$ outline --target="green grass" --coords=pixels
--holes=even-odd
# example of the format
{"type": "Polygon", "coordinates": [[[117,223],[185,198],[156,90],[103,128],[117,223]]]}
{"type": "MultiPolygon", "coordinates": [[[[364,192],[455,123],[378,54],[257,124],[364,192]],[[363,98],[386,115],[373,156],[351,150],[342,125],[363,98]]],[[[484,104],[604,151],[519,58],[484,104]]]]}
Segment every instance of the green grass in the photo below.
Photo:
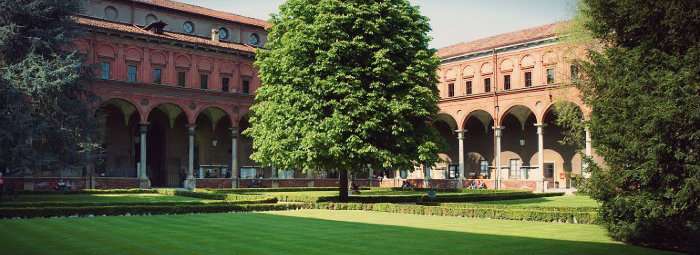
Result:
{"type": "Polygon", "coordinates": [[[200,201],[203,199],[178,196],[173,196],[151,193],[145,193],[143,194],[72,194],[68,195],[52,194],[33,195],[29,194],[25,195],[19,195],[17,199],[10,201],[3,201],[7,203],[27,203],[50,202],[81,203],[134,203],[157,202],[181,202],[200,201]]]}
{"type": "Polygon", "coordinates": [[[254,254],[495,254],[673,254],[612,242],[600,226],[542,223],[396,214],[356,211],[301,210],[270,213],[210,214],[80,218],[68,218],[13,220],[0,220],[0,246],[5,254],[254,254]]]}
{"type": "Polygon", "coordinates": [[[524,199],[508,200],[488,201],[469,203],[447,203],[442,205],[452,206],[467,207],[471,205],[499,205],[513,207],[565,207],[582,208],[586,207],[595,208],[599,206],[599,203],[595,200],[587,196],[581,195],[572,195],[570,196],[565,196],[547,197],[524,199]]]}

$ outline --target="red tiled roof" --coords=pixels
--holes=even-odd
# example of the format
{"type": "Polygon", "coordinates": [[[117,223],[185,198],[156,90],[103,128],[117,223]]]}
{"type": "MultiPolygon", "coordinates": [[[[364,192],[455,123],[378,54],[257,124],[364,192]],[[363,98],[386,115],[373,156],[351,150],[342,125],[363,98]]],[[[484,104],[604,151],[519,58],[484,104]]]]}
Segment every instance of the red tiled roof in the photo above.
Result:
{"type": "Polygon", "coordinates": [[[507,33],[484,38],[473,41],[461,43],[454,45],[438,49],[437,55],[441,58],[445,58],[452,57],[469,53],[515,44],[542,39],[555,36],[558,28],[566,23],[565,21],[541,26],[507,33]]]}
{"type": "Polygon", "coordinates": [[[185,12],[207,16],[229,21],[261,27],[266,29],[270,27],[270,25],[267,21],[243,16],[235,14],[211,9],[199,6],[168,0],[129,0],[131,1],[164,8],[185,12]]]}
{"type": "Polygon", "coordinates": [[[104,20],[80,16],[74,18],[79,25],[122,32],[137,34],[172,40],[188,43],[191,43],[217,47],[246,52],[255,53],[255,48],[251,46],[241,44],[211,41],[211,39],[188,35],[163,31],[163,34],[157,34],[134,25],[122,23],[118,23],[104,20]]]}

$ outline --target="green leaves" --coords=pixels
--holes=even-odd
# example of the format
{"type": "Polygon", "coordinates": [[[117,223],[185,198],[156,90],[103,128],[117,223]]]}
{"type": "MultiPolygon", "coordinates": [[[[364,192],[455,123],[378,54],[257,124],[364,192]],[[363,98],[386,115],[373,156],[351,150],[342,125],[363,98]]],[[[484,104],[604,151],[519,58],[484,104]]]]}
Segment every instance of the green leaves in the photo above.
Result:
{"type": "Polygon", "coordinates": [[[259,52],[256,61],[263,85],[257,92],[255,105],[251,109],[251,127],[243,133],[253,137],[254,159],[258,162],[283,168],[291,168],[331,170],[335,169],[358,170],[370,163],[374,168],[407,169],[422,161],[433,162],[437,160],[437,136],[429,125],[431,117],[437,113],[437,93],[435,71],[438,65],[433,50],[428,48],[430,28],[426,18],[420,15],[417,9],[404,0],[378,1],[290,0],[281,6],[279,14],[274,15],[266,49],[259,52]]]}

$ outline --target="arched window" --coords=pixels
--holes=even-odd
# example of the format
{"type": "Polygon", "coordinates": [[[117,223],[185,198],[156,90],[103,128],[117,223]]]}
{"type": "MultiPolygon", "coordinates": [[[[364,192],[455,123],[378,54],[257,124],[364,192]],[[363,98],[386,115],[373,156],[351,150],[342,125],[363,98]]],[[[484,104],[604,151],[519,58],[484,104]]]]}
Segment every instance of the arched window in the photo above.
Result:
{"type": "Polygon", "coordinates": [[[258,35],[259,34],[253,33],[250,35],[249,42],[250,43],[248,44],[257,46],[260,42],[260,39],[258,35]]]}
{"type": "Polygon", "coordinates": [[[145,19],[145,25],[148,25],[153,23],[157,21],[158,21],[158,19],[155,15],[151,14],[148,14],[145,19]]]}
{"type": "Polygon", "coordinates": [[[183,22],[183,30],[185,33],[192,34],[194,33],[194,24],[192,22],[188,21],[187,20],[184,24],[183,22]]]}
{"type": "Polygon", "coordinates": [[[224,40],[228,39],[229,35],[229,33],[227,29],[223,27],[222,26],[219,30],[219,38],[220,40],[224,40]]]}
{"type": "Polygon", "coordinates": [[[114,21],[118,19],[118,12],[116,8],[112,6],[107,6],[104,10],[104,17],[105,19],[114,21]]]}

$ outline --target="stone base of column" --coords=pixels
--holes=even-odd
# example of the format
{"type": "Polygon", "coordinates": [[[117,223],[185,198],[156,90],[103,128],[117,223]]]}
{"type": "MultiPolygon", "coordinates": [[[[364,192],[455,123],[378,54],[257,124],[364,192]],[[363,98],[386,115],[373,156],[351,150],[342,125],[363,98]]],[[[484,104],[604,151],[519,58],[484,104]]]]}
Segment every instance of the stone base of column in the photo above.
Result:
{"type": "Polygon", "coordinates": [[[543,193],[544,191],[544,181],[542,180],[537,180],[536,182],[536,186],[535,193],[543,193]]]}
{"type": "Polygon", "coordinates": [[[194,190],[196,187],[196,180],[192,177],[187,177],[189,178],[185,179],[183,187],[184,188],[188,190],[194,190]]]}
{"type": "Polygon", "coordinates": [[[232,178],[232,188],[239,188],[240,184],[239,186],[239,179],[237,178],[232,178]]]}
{"type": "Polygon", "coordinates": [[[149,179],[147,178],[139,178],[139,185],[140,189],[150,189],[151,187],[151,183],[149,179]]]}

